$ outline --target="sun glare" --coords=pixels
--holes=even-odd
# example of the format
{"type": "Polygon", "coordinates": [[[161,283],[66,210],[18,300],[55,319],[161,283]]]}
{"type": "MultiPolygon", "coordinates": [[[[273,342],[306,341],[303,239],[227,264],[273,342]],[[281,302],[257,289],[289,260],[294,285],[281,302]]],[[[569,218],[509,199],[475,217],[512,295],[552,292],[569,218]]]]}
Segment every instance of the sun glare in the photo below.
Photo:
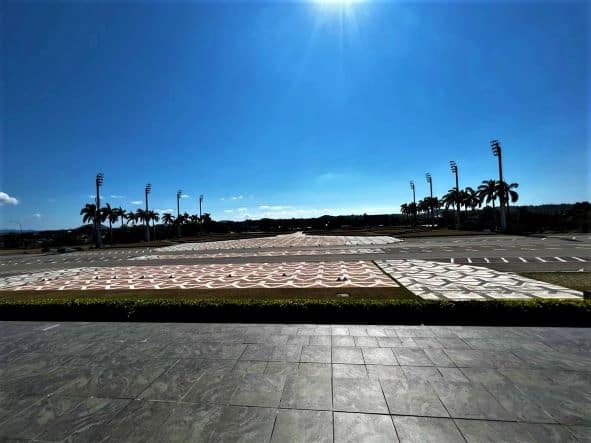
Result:
{"type": "Polygon", "coordinates": [[[350,7],[355,4],[360,3],[364,0],[316,0],[314,1],[322,6],[333,7],[346,8],[350,7]]]}

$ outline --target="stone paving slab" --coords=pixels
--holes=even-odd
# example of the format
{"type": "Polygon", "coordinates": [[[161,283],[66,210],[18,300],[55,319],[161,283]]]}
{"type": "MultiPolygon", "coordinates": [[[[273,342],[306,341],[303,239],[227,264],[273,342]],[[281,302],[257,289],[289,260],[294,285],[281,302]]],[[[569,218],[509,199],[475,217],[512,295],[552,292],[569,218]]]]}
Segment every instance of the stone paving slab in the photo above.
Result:
{"type": "Polygon", "coordinates": [[[591,329],[504,327],[257,324],[58,323],[39,322],[0,322],[0,440],[34,441],[191,441],[414,442],[552,442],[587,441],[591,431],[591,329]],[[351,364],[340,363],[338,347],[358,350],[351,364]],[[487,350],[480,349],[478,340],[487,340],[487,350]]]}
{"type": "Polygon", "coordinates": [[[306,235],[300,232],[292,234],[279,235],[272,237],[264,237],[249,239],[216,241],[208,242],[185,243],[158,249],[163,252],[196,251],[213,250],[273,248],[312,247],[335,246],[383,245],[397,243],[403,241],[394,237],[386,236],[323,236],[306,235]]]}
{"type": "Polygon", "coordinates": [[[460,264],[451,264],[411,259],[413,260],[376,260],[375,263],[383,270],[416,295],[424,299],[433,300],[447,299],[452,300],[528,299],[534,298],[557,299],[582,299],[582,292],[531,279],[512,273],[502,272],[487,268],[460,264]]]}
{"type": "Polygon", "coordinates": [[[367,287],[393,288],[398,286],[396,282],[382,272],[372,261],[335,261],[333,262],[302,262],[182,265],[142,266],[100,267],[77,268],[73,270],[37,273],[5,278],[0,278],[0,289],[13,291],[36,290],[147,289],[174,289],[259,288],[338,288],[367,287]]]}

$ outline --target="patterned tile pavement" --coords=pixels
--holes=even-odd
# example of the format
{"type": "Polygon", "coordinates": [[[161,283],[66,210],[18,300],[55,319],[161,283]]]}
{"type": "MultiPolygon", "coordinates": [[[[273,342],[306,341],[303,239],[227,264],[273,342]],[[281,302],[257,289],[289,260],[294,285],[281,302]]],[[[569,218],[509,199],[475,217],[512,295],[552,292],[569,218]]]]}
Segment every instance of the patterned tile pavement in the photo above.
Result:
{"type": "Polygon", "coordinates": [[[206,250],[231,249],[281,248],[300,247],[343,246],[372,245],[390,244],[400,242],[401,240],[393,237],[385,236],[318,236],[306,235],[300,232],[292,234],[280,235],[273,237],[266,237],[250,239],[217,241],[212,242],[190,243],[185,243],[160,249],[161,252],[197,251],[206,250]]]}
{"type": "Polygon", "coordinates": [[[496,271],[488,268],[464,265],[433,262],[421,260],[379,260],[375,263],[383,270],[394,278],[402,285],[421,298],[435,300],[441,299],[460,300],[512,299],[545,298],[568,299],[582,299],[582,292],[568,289],[555,285],[526,278],[516,274],[496,271]]]}
{"type": "Polygon", "coordinates": [[[297,288],[382,287],[399,287],[371,261],[332,261],[330,262],[305,262],[180,265],[109,267],[87,267],[64,271],[45,272],[13,277],[0,278],[0,289],[17,291],[28,290],[80,290],[103,289],[188,289],[241,288],[297,288]]]}
{"type": "Polygon", "coordinates": [[[210,258],[250,257],[303,256],[341,255],[376,254],[384,253],[383,249],[375,248],[354,248],[352,249],[319,249],[297,250],[279,250],[265,251],[243,252],[220,252],[200,254],[172,254],[150,255],[145,255],[132,258],[129,260],[162,260],[185,259],[210,258]]]}

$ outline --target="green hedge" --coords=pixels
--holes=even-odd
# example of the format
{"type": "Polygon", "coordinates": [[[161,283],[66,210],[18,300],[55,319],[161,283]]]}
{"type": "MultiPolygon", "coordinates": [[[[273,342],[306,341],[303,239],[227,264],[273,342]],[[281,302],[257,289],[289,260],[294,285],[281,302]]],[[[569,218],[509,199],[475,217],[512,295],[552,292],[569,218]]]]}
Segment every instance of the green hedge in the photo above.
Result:
{"type": "Polygon", "coordinates": [[[542,300],[520,301],[467,301],[463,302],[414,300],[406,299],[382,301],[375,300],[212,300],[131,299],[127,300],[91,299],[86,298],[67,300],[51,300],[0,301],[0,320],[149,321],[178,322],[251,322],[342,323],[499,325],[591,326],[591,301],[556,301],[542,300]]]}

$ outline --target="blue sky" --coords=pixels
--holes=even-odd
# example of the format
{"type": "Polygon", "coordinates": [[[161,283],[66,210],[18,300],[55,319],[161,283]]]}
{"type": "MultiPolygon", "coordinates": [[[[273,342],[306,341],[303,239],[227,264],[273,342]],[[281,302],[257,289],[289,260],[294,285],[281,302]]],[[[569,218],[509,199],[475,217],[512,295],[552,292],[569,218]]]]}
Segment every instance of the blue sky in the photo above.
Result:
{"type": "Polygon", "coordinates": [[[393,212],[411,198],[408,180],[415,179],[419,198],[427,194],[424,172],[432,172],[435,194],[442,194],[454,185],[448,162],[453,159],[460,165],[460,186],[474,186],[498,173],[488,144],[491,137],[502,140],[506,180],[519,182],[521,204],[572,202],[590,198],[589,119],[589,2],[414,2],[376,1],[320,2],[227,1],[219,2],[1,2],[1,71],[0,228],[57,228],[80,225],[79,209],[94,196],[94,175],[101,170],[105,175],[103,198],[114,206],[137,209],[146,182],[152,182],[151,207],[162,210],[174,209],[176,190],[183,189],[182,211],[196,212],[198,194],[205,194],[205,208],[216,220],[251,217],[393,212]]]}

